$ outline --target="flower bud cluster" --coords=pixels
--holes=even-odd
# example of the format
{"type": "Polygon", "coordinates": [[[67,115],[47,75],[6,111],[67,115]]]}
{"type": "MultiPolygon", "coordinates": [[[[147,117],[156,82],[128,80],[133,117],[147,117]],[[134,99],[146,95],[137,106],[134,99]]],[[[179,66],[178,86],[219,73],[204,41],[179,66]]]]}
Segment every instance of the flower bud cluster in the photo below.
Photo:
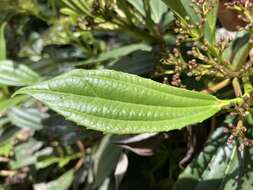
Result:
{"type": "Polygon", "coordinates": [[[237,13],[237,18],[243,22],[238,26],[237,25],[238,30],[251,31],[252,31],[253,27],[253,0],[225,0],[224,3],[225,1],[224,5],[229,9],[237,13]]]}
{"type": "Polygon", "coordinates": [[[228,144],[232,144],[236,140],[240,143],[239,148],[241,151],[247,146],[253,145],[253,140],[246,137],[247,130],[248,130],[244,123],[245,118],[250,114],[249,109],[250,111],[250,106],[252,99],[251,97],[247,96],[246,95],[243,99],[242,103],[239,105],[235,105],[235,111],[230,113],[230,116],[234,118],[236,120],[238,120],[236,125],[232,124],[229,124],[227,128],[224,128],[224,132],[226,133],[230,133],[230,135],[227,141],[228,144]]]}
{"type": "Polygon", "coordinates": [[[227,142],[229,144],[233,144],[236,140],[240,143],[239,147],[238,147],[240,151],[243,151],[245,147],[253,145],[253,140],[246,137],[245,134],[247,131],[247,129],[243,124],[242,120],[239,120],[237,124],[238,125],[230,125],[226,128],[224,128],[224,132],[226,133],[230,133],[231,134],[228,139],[227,142]]]}

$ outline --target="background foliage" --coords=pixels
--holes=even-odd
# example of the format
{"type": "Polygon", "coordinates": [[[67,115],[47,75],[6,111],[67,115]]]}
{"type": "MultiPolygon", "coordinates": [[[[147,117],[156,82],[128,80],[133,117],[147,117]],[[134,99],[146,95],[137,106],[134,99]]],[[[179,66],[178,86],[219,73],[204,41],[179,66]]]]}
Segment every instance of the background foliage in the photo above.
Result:
{"type": "Polygon", "coordinates": [[[251,39],[252,31],[250,27],[233,33],[226,31],[217,20],[219,12],[219,2],[215,0],[197,1],[183,0],[10,0],[0,0],[0,176],[0,189],[21,189],[50,190],[80,189],[89,190],[136,189],[174,190],[186,189],[250,189],[252,185],[252,147],[243,142],[252,137],[251,99],[249,97],[251,90],[252,59],[249,55],[252,46],[251,39]],[[104,98],[99,105],[96,101],[97,109],[114,107],[113,117],[134,121],[123,123],[111,122],[109,129],[105,127],[102,131],[124,134],[133,133],[143,133],[136,135],[119,135],[105,134],[91,129],[100,130],[104,123],[98,119],[104,115],[96,113],[97,125],[91,125],[76,116],[68,117],[67,111],[89,111],[79,105],[92,105],[90,97],[94,97],[93,87],[104,98]],[[47,92],[46,85],[52,86],[50,93],[61,88],[63,95],[41,96],[47,92]],[[236,126],[239,132],[231,136],[223,132],[228,129],[221,126],[236,126]],[[66,98],[80,94],[84,97],[71,99],[71,103],[78,108],[70,108],[66,98]],[[26,95],[13,96],[15,92],[28,94],[46,103],[46,105],[26,95]],[[183,89],[176,88],[159,84],[143,78],[148,78],[160,83],[169,84],[183,89]],[[116,105],[104,100],[109,96],[110,100],[122,101],[116,105]],[[89,128],[85,128],[66,120],[64,116],[89,128]],[[78,78],[77,85],[72,81],[66,82],[71,77],[78,78]],[[132,102],[142,104],[137,108],[132,106],[132,102]],[[97,79],[106,78],[98,86],[97,79]],[[116,70],[121,72],[109,71],[105,73],[102,69],[116,70]],[[151,128],[146,125],[156,119],[151,128]],[[89,88],[83,84],[90,79],[89,88]],[[203,93],[186,91],[185,88],[203,93]],[[146,121],[140,124],[139,119],[146,121]],[[150,116],[150,112],[158,114],[150,116]],[[111,88],[104,88],[107,84],[111,88]],[[244,131],[244,125],[248,130],[244,131]]]}

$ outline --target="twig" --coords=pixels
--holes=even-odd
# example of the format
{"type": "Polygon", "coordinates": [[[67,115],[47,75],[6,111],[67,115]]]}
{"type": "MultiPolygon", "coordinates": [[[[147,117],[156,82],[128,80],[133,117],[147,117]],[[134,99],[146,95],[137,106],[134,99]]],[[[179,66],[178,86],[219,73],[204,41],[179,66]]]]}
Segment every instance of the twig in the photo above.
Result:
{"type": "Polygon", "coordinates": [[[223,89],[225,87],[230,84],[230,79],[226,79],[221,82],[217,84],[206,89],[201,91],[202,92],[207,93],[211,93],[209,94],[215,93],[219,90],[223,89]]]}

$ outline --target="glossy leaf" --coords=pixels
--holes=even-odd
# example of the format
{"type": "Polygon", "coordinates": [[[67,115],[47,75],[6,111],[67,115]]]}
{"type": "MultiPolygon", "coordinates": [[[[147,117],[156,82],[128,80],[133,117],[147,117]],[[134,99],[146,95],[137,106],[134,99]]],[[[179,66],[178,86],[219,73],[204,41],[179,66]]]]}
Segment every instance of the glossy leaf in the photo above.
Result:
{"type": "Polygon", "coordinates": [[[13,86],[23,86],[30,85],[34,83],[39,81],[40,79],[39,75],[26,66],[21,64],[14,64],[12,61],[6,60],[0,62],[0,84],[8,85],[13,86]]]}
{"type": "Polygon", "coordinates": [[[244,151],[240,152],[235,144],[229,146],[226,142],[227,136],[223,133],[223,128],[218,128],[214,133],[211,138],[207,143],[204,149],[199,155],[185,170],[180,176],[173,190],[184,190],[186,186],[188,190],[203,190],[201,189],[210,190],[234,190],[238,189],[245,190],[251,189],[252,185],[252,180],[253,174],[252,170],[253,158],[252,159],[253,147],[246,147],[244,151]]]}
{"type": "Polygon", "coordinates": [[[224,102],[217,99],[213,96],[165,85],[133,75],[109,70],[74,70],[68,73],[50,80],[28,87],[20,89],[16,94],[26,94],[30,95],[46,104],[51,108],[68,119],[91,129],[97,130],[109,133],[140,133],[149,132],[168,131],[176,129],[180,129],[188,125],[203,121],[216,113],[224,106],[224,102]]]}

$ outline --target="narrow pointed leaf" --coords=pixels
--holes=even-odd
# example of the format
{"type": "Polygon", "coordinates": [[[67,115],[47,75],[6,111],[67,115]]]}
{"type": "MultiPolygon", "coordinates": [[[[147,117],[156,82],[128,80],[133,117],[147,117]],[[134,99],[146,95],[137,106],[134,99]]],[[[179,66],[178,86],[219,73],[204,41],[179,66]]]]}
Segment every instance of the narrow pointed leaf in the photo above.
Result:
{"type": "Polygon", "coordinates": [[[185,18],[187,15],[186,11],[181,1],[180,0],[178,1],[167,0],[163,0],[172,11],[175,12],[182,17],[185,18]]]}
{"type": "Polygon", "coordinates": [[[0,60],[5,60],[6,58],[6,43],[4,33],[5,26],[6,24],[4,23],[0,25],[0,60]]]}
{"type": "Polygon", "coordinates": [[[210,44],[213,44],[215,42],[216,32],[216,24],[217,18],[218,6],[219,4],[217,0],[209,0],[205,3],[208,3],[209,6],[212,6],[212,9],[210,9],[206,17],[206,21],[204,27],[204,29],[205,37],[210,44]]]}
{"type": "Polygon", "coordinates": [[[68,119],[88,128],[105,132],[122,134],[166,131],[183,128],[187,125],[203,121],[218,112],[223,107],[224,103],[213,96],[174,87],[158,83],[151,80],[142,78],[134,75],[108,70],[75,70],[68,73],[50,80],[28,87],[20,89],[16,94],[28,94],[48,105],[52,109],[64,116],[68,119]]]}
{"type": "Polygon", "coordinates": [[[232,62],[234,70],[240,70],[244,63],[247,62],[248,57],[253,46],[250,42],[249,44],[248,41],[249,36],[247,35],[245,35],[242,39],[237,45],[238,45],[235,50],[234,53],[234,57],[232,58],[232,62]],[[244,42],[243,39],[246,39],[244,42]]]}
{"type": "Polygon", "coordinates": [[[176,0],[178,1],[172,0],[163,0],[171,10],[179,16],[184,19],[187,17],[190,18],[190,19],[192,23],[196,23],[199,22],[200,18],[198,14],[197,14],[192,7],[192,5],[193,5],[191,0],[176,0]]]}

